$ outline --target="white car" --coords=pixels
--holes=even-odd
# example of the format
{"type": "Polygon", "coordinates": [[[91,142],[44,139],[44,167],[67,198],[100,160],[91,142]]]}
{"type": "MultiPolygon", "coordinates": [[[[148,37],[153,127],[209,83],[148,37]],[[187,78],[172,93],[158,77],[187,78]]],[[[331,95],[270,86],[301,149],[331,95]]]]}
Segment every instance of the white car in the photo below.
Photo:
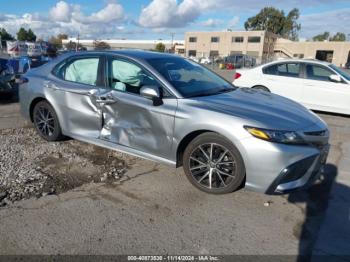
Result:
{"type": "Polygon", "coordinates": [[[211,64],[212,62],[210,58],[206,57],[202,57],[200,60],[200,64],[211,64]]]}
{"type": "Polygon", "coordinates": [[[310,109],[315,110],[345,114],[350,115],[350,74],[330,63],[315,60],[295,59],[290,59],[271,62],[252,69],[242,70],[237,70],[233,82],[237,87],[246,87],[259,89],[281,95],[294,100],[302,104],[310,109]]]}

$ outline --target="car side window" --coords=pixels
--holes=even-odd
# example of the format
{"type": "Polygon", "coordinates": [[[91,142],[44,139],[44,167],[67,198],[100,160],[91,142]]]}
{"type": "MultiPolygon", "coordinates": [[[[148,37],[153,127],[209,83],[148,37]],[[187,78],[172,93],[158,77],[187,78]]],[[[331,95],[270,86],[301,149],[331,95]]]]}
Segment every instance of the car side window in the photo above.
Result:
{"type": "Polygon", "coordinates": [[[276,75],[280,76],[291,77],[299,77],[300,69],[300,64],[298,63],[278,63],[280,64],[275,64],[270,66],[263,69],[264,74],[276,75]]]}
{"type": "Polygon", "coordinates": [[[79,83],[96,86],[97,84],[98,72],[99,58],[95,57],[97,58],[79,58],[67,63],[66,65],[63,69],[62,75],[63,79],[69,81],[79,83]]]}
{"type": "Polygon", "coordinates": [[[306,71],[307,79],[323,81],[330,81],[329,76],[335,73],[332,72],[332,71],[322,66],[315,65],[311,64],[307,64],[306,67],[306,71]]]}
{"type": "Polygon", "coordinates": [[[120,59],[109,59],[108,66],[108,73],[107,71],[108,79],[108,86],[112,89],[120,91],[125,92],[136,94],[140,94],[140,90],[142,86],[149,85],[153,85],[161,87],[157,80],[153,79],[155,78],[139,66],[131,62],[120,59]]]}

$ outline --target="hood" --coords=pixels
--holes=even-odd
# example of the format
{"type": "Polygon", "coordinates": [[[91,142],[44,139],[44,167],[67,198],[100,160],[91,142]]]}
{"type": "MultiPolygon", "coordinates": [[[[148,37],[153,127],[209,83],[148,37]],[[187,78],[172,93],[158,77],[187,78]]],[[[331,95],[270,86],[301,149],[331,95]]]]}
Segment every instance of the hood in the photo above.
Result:
{"type": "Polygon", "coordinates": [[[199,97],[191,99],[196,101],[195,106],[214,111],[220,112],[248,120],[247,124],[251,122],[258,126],[255,127],[273,129],[297,131],[308,127],[317,124],[321,127],[325,126],[322,120],[312,112],[300,104],[281,96],[266,92],[247,88],[241,88],[234,91],[226,93],[210,96],[199,97]]]}

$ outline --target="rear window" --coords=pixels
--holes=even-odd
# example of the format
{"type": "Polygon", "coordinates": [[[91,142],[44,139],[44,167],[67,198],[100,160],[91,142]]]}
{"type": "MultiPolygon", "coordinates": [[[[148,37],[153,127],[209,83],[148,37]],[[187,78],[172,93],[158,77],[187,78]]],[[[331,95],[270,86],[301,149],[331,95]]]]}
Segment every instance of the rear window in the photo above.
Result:
{"type": "Polygon", "coordinates": [[[265,74],[282,76],[289,77],[299,77],[300,69],[300,63],[281,63],[279,64],[274,64],[270,66],[263,68],[263,73],[265,74]]]}

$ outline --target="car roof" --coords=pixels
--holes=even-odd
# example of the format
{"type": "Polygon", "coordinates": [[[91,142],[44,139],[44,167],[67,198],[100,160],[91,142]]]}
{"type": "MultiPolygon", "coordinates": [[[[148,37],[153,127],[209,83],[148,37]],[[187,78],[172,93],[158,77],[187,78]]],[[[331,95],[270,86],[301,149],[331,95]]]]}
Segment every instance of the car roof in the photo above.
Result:
{"type": "Polygon", "coordinates": [[[331,63],[328,62],[315,59],[281,59],[268,63],[264,64],[261,66],[266,66],[271,64],[282,63],[289,63],[287,62],[293,63],[297,62],[302,63],[310,63],[319,64],[327,66],[329,66],[331,63]]]}
{"type": "Polygon", "coordinates": [[[169,53],[165,53],[153,51],[149,51],[133,49],[123,49],[121,50],[117,50],[109,51],[111,50],[95,51],[88,51],[70,52],[66,55],[69,56],[75,55],[98,54],[112,54],[121,55],[136,59],[148,59],[159,58],[163,58],[180,57],[177,55],[169,53]]]}

